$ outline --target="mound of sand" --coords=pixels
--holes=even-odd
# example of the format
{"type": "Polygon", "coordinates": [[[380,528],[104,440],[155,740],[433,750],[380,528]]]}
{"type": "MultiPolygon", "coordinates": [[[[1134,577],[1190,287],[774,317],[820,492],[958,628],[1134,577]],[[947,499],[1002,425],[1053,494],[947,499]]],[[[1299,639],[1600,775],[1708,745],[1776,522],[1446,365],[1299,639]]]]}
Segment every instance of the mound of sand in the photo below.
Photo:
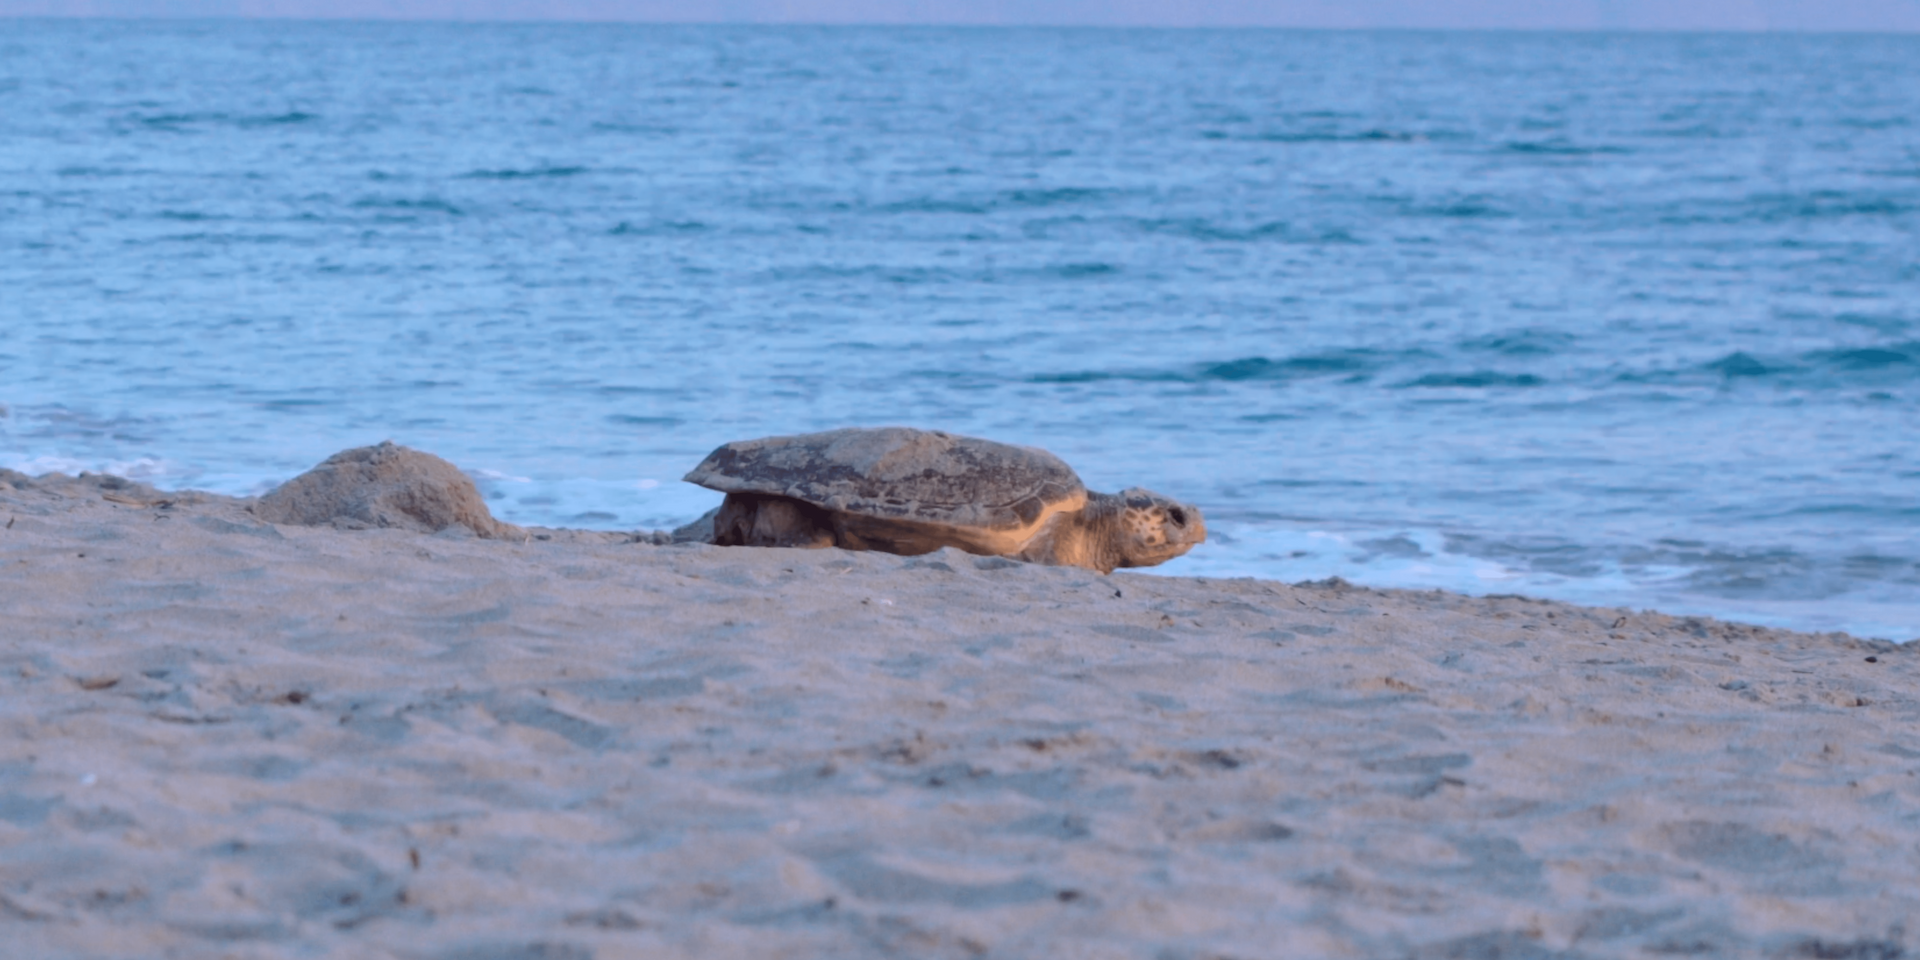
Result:
{"type": "Polygon", "coordinates": [[[473,481],[447,460],[386,441],[379,445],[345,450],[262,497],[252,511],[267,522],[307,526],[333,526],[344,529],[379,527],[431,533],[459,525],[484,538],[502,539],[526,536],[524,529],[493,519],[473,481]]]}

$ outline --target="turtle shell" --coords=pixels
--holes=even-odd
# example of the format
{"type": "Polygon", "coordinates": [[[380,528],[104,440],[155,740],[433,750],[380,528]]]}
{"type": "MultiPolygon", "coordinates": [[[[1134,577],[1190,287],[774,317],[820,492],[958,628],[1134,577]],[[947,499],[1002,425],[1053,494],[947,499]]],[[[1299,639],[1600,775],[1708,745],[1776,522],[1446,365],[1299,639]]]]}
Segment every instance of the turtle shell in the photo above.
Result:
{"type": "Polygon", "coordinates": [[[830,510],[893,521],[975,529],[1030,530],[1055,511],[1080,509],[1088,499],[1084,486],[1069,465],[1046,451],[946,433],[901,427],[847,429],[728,443],[716,449],[685,477],[686,481],[723,492],[784,496],[830,510]]]}

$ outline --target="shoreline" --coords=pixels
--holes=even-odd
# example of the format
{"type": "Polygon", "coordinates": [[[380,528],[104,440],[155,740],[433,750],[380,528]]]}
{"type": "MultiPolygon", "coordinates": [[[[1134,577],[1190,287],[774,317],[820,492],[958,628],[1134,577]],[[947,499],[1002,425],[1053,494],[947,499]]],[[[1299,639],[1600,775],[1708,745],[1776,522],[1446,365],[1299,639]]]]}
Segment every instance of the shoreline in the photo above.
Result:
{"type": "MultiPolygon", "coordinates": [[[[1870,585],[1839,597],[1728,596],[1710,592],[1691,592],[1665,573],[1659,578],[1612,566],[1595,575],[1563,577],[1526,566],[1502,567],[1505,561],[1447,550],[1445,532],[1390,524],[1372,526],[1329,518],[1302,521],[1281,531],[1236,529],[1231,520],[1218,532],[1221,542],[1210,539],[1200,552],[1179,558],[1175,572],[1164,567],[1136,570],[1150,575],[1218,579],[1252,578],[1290,584],[1336,577],[1376,589],[1416,591],[1438,589],[1466,596],[1524,596],[1581,606],[1628,609],[1768,627],[1814,634],[1844,633],[1855,637],[1905,643],[1920,639],[1909,604],[1872,591],[1870,585]],[[1377,541],[1408,536],[1418,567],[1431,562],[1437,571],[1409,573],[1397,565],[1378,566],[1377,541]]],[[[684,509],[668,512],[654,510],[622,519],[610,513],[535,517],[509,510],[497,519],[523,528],[594,535],[670,533],[690,518],[716,506],[715,493],[669,481],[707,499],[680,504],[684,509]]],[[[189,478],[144,478],[130,474],[125,481],[149,485],[157,496],[223,497],[256,502],[266,491],[255,486],[249,491],[192,488],[189,478]]],[[[470,474],[492,508],[500,508],[501,484],[524,480],[487,469],[470,474]]],[[[60,476],[118,476],[108,467],[60,476]]],[[[27,480],[54,474],[20,474],[27,480]]],[[[0,467],[0,476],[21,471],[0,467]]]]}
{"type": "Polygon", "coordinates": [[[0,906],[21,945],[43,955],[443,956],[1597,956],[1651,953],[1890,956],[1920,948],[1920,891],[1920,656],[1904,644],[1529,599],[1038,567],[949,551],[917,556],[642,543],[620,533],[531,529],[525,540],[262,524],[235,498],[158,491],[120,479],[40,477],[24,490],[0,474],[0,623],[0,906]]]}

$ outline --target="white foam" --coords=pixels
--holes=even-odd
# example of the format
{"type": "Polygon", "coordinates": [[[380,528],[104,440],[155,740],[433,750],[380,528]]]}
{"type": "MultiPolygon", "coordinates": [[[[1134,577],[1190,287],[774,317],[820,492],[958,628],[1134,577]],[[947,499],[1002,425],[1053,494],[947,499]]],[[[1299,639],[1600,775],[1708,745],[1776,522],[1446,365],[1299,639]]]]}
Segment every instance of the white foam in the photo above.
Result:
{"type": "Polygon", "coordinates": [[[1816,600],[1726,599],[1688,589],[1699,569],[1669,565],[1637,566],[1630,571],[1611,561],[1596,560],[1593,574],[1578,577],[1511,566],[1489,559],[1446,551],[1446,537],[1438,531],[1394,529],[1336,531],[1281,524],[1252,524],[1209,521],[1220,535],[1180,559],[1139,572],[1176,576],[1246,577],[1293,582],[1339,577],[1356,584],[1385,589],[1440,589],[1471,595],[1520,594],[1586,605],[1652,609],[1675,615],[1709,616],[1732,621],[1807,630],[1838,630],[1865,637],[1906,640],[1920,636],[1920,610],[1907,598],[1861,590],[1841,605],[1828,598],[1816,600]],[[1422,556],[1401,556],[1367,549],[1366,542],[1404,539],[1419,546],[1422,556]]]}
{"type": "Polygon", "coordinates": [[[497,470],[483,468],[468,472],[476,479],[516,483],[533,483],[532,478],[513,475],[497,470]]]}
{"type": "Polygon", "coordinates": [[[27,456],[19,454],[0,454],[0,466],[35,476],[50,473],[74,475],[85,473],[111,474],[145,482],[176,481],[198,476],[200,472],[190,467],[160,458],[144,457],[127,460],[104,458],[85,458],[54,454],[27,456]]]}
{"type": "Polygon", "coordinates": [[[665,484],[653,479],[604,480],[591,478],[535,479],[506,486],[490,480],[481,484],[491,510],[500,519],[519,524],[613,530],[670,529],[685,524],[718,504],[721,495],[689,484],[665,484]]]}

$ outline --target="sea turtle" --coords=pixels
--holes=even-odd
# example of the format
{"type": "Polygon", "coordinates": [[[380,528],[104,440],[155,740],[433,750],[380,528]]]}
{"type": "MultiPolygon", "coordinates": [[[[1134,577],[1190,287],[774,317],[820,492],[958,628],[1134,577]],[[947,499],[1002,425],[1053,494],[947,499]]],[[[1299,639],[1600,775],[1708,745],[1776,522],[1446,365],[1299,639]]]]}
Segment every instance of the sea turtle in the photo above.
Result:
{"type": "Polygon", "coordinates": [[[1107,573],[1118,567],[1152,566],[1181,555],[1205,539],[1205,525],[1199,509],[1139,488],[1106,494],[1088,492],[1070,466],[1046,451],[946,433],[902,427],[856,428],[728,443],[714,450],[684,480],[727,494],[714,516],[711,543],[732,546],[837,547],[914,555],[952,546],[976,555],[1005,556],[1043,564],[1080,566],[1107,573]]]}

